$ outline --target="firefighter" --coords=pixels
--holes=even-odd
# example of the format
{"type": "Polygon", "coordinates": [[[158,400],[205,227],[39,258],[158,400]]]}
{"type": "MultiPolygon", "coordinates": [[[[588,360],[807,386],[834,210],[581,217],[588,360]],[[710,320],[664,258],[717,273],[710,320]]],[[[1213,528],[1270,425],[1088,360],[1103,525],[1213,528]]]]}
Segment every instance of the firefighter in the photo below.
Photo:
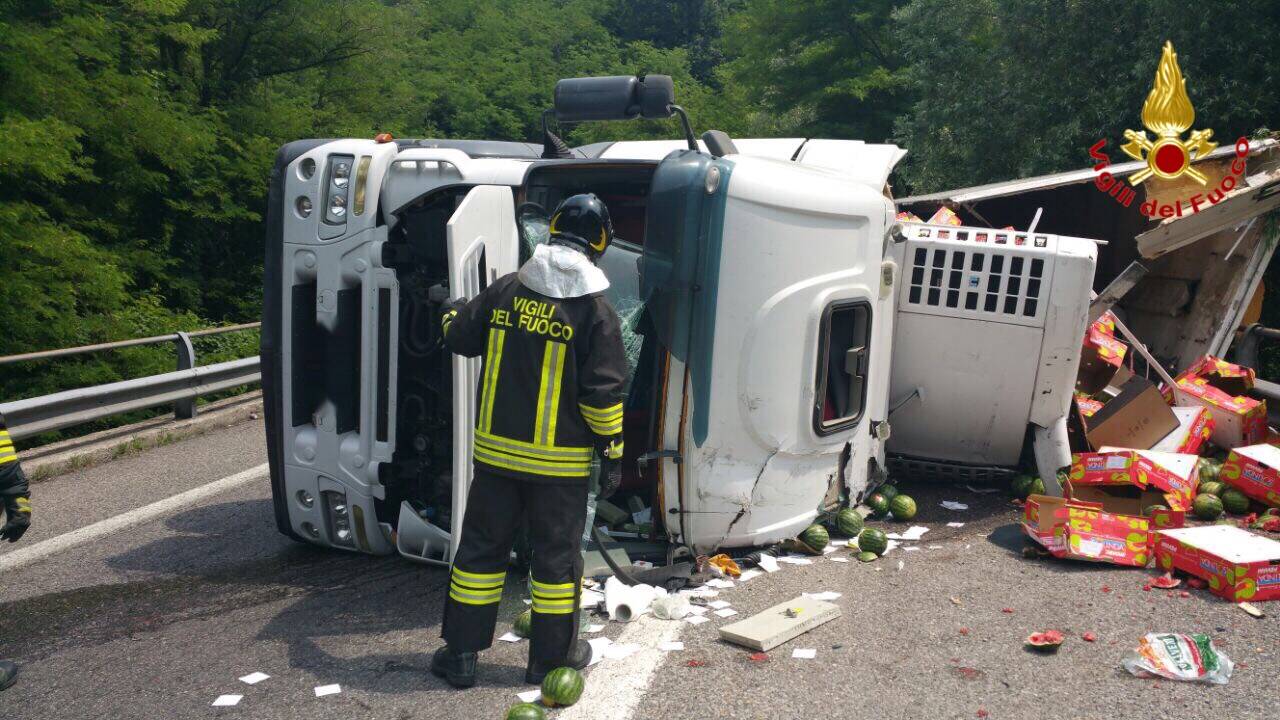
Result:
{"type": "Polygon", "coordinates": [[[454,304],[442,316],[446,344],[452,352],[471,358],[483,355],[474,432],[474,477],[468,496],[460,544],[454,559],[442,631],[446,644],[433,655],[432,672],[459,688],[475,685],[478,652],[490,647],[516,530],[523,518],[531,548],[532,623],[526,681],[538,685],[549,671],[563,665],[581,669],[590,662],[590,646],[578,638],[582,562],[580,545],[583,534],[593,453],[600,455],[602,498],[617,488],[622,452],[622,392],[627,370],[619,317],[602,293],[610,284],[596,263],[612,242],[613,232],[606,206],[592,193],[567,198],[551,216],[549,243],[539,246],[518,272],[502,277],[468,302],[454,304]]]}
{"type": "MultiPolygon", "coordinates": [[[[16,451],[2,415],[0,415],[0,497],[5,515],[5,523],[0,529],[0,538],[11,543],[18,541],[30,526],[31,511],[28,484],[17,457],[16,451]]],[[[18,668],[12,661],[0,660],[0,692],[12,686],[16,680],[18,668]]]]}

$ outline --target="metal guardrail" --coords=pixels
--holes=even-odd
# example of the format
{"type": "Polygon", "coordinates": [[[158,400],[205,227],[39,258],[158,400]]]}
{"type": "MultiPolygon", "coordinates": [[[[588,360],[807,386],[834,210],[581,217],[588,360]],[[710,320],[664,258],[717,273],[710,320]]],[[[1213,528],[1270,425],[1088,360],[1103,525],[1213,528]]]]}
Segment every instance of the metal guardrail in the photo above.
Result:
{"type": "Polygon", "coordinates": [[[0,404],[0,413],[4,416],[11,435],[16,439],[136,410],[172,404],[176,419],[188,419],[196,415],[196,400],[199,396],[260,382],[259,358],[255,356],[201,367],[196,367],[196,354],[190,339],[259,328],[261,323],[242,324],[174,334],[0,357],[0,365],[57,358],[116,349],[173,342],[176,350],[177,369],[171,372],[67,391],[0,404]]]}

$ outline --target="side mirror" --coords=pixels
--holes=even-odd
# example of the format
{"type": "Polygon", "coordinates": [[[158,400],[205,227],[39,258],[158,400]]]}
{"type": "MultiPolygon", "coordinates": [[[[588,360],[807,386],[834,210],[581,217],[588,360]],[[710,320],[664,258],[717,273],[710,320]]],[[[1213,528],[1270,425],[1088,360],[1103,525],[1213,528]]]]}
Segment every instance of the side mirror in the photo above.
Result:
{"type": "MultiPolygon", "coordinates": [[[[558,81],[553,93],[553,109],[547,114],[553,114],[558,122],[569,122],[628,120],[639,118],[650,119],[665,119],[678,115],[681,119],[690,148],[697,149],[686,113],[675,103],[673,79],[667,75],[645,75],[572,78],[558,81]]],[[[544,131],[547,117],[544,113],[544,131]]]]}

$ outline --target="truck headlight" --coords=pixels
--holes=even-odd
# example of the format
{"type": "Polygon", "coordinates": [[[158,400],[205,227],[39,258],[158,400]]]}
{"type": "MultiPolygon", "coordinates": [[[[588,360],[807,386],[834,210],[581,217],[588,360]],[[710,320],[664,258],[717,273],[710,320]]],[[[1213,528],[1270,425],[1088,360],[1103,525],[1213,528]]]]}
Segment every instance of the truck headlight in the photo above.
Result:
{"type": "Polygon", "coordinates": [[[323,494],[329,523],[332,533],[333,543],[354,548],[353,537],[353,530],[350,513],[345,495],[334,491],[325,491],[323,494]]]}

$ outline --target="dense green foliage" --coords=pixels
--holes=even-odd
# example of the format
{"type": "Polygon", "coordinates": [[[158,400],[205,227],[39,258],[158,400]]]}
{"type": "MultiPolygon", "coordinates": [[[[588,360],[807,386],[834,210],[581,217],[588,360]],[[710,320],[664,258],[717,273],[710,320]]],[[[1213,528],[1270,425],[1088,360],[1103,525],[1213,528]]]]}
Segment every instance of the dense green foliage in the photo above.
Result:
{"type": "MultiPolygon", "coordinates": [[[[1200,119],[1224,141],[1276,123],[1280,5],[1232,0],[1203,4],[1165,0],[856,0],[179,0],[0,0],[0,328],[0,355],[252,320],[259,313],[263,206],[269,166],[277,146],[297,138],[374,135],[536,140],[557,77],[657,71],[675,76],[678,96],[700,130],[713,126],[738,135],[796,135],[895,141],[911,150],[895,191],[932,190],[1086,165],[1089,144],[1135,126],[1164,38],[1173,39],[1200,119]]],[[[0,397],[6,400],[166,369],[174,362],[170,349],[159,347],[0,368],[0,397]]],[[[675,122],[591,124],[565,130],[572,145],[609,138],[676,137],[675,122]]],[[[205,361],[251,353],[256,337],[247,334],[202,344],[205,361]]]]}

